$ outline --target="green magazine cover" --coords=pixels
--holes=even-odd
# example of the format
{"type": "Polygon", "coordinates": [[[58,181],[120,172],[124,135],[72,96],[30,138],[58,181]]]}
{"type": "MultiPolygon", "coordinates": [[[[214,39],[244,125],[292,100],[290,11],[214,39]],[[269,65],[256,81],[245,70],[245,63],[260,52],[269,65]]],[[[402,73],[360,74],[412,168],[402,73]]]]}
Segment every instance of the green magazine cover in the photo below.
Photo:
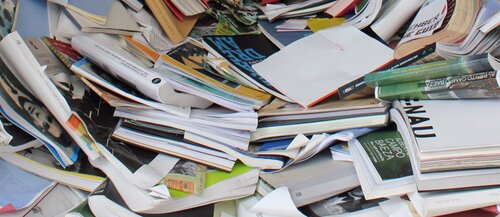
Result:
{"type": "Polygon", "coordinates": [[[364,151],[368,156],[373,165],[382,179],[383,180],[395,179],[408,176],[413,174],[407,149],[399,132],[395,131],[378,131],[359,137],[358,140],[364,151]]]}

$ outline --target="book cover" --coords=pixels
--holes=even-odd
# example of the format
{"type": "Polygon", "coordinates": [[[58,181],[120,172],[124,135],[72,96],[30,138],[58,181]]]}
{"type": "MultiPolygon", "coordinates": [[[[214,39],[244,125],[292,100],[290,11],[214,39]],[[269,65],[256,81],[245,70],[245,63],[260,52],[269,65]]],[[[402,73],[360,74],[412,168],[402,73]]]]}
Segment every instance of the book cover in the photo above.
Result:
{"type": "MultiPolygon", "coordinates": [[[[444,152],[444,156],[454,156],[454,154],[467,155],[471,155],[479,153],[483,150],[487,153],[493,154],[497,151],[491,150],[500,144],[500,138],[490,129],[497,129],[500,125],[497,119],[500,118],[500,114],[497,112],[500,107],[500,101],[491,99],[482,99],[480,100],[456,100],[452,101],[448,100],[402,100],[394,102],[394,106],[402,115],[404,120],[408,125],[410,131],[416,142],[416,147],[419,152],[420,158],[425,157],[421,154],[444,152]]],[[[462,165],[455,165],[458,167],[462,165]]]]}
{"type": "Polygon", "coordinates": [[[467,75],[451,76],[443,78],[428,79],[426,80],[393,84],[378,86],[375,89],[375,95],[378,100],[392,101],[400,99],[418,99],[422,100],[429,99],[453,99],[488,98],[496,98],[500,97],[500,87],[496,71],[486,71],[467,75]]]}
{"type": "Polygon", "coordinates": [[[325,12],[326,13],[334,17],[341,17],[348,13],[349,12],[354,10],[356,5],[361,1],[359,0],[339,0],[335,5],[327,9],[325,12]]]}
{"type": "Polygon", "coordinates": [[[498,62],[492,55],[486,54],[481,54],[469,56],[464,56],[452,59],[433,62],[411,66],[400,68],[390,69],[368,74],[364,78],[365,84],[371,87],[382,85],[395,84],[399,83],[445,77],[471,74],[479,72],[493,71],[498,64],[498,62]]]}
{"type": "Polygon", "coordinates": [[[379,101],[373,98],[367,98],[369,99],[347,100],[326,100],[310,108],[305,108],[297,104],[286,102],[282,100],[278,99],[274,99],[271,103],[265,106],[257,112],[259,117],[260,118],[279,116],[299,116],[307,114],[328,113],[334,114],[334,112],[340,113],[344,111],[351,114],[359,114],[356,110],[375,110],[383,112],[387,111],[387,104],[379,101]]]}
{"type": "Polygon", "coordinates": [[[1,89],[0,90],[0,102],[2,106],[0,112],[12,123],[16,125],[34,137],[41,140],[48,148],[63,167],[70,165],[77,159],[80,148],[72,141],[69,135],[59,123],[56,119],[48,110],[41,101],[36,98],[16,77],[5,64],[3,60],[0,60],[0,67],[2,71],[0,78],[1,89]]]}
{"type": "Polygon", "coordinates": [[[400,134],[396,131],[378,131],[364,135],[358,138],[358,141],[371,162],[382,180],[386,180],[395,179],[408,176],[413,174],[406,147],[400,134]]]}
{"type": "Polygon", "coordinates": [[[190,40],[168,52],[167,54],[162,56],[161,58],[171,65],[179,69],[198,80],[200,80],[212,86],[234,94],[254,101],[261,105],[270,100],[271,96],[270,94],[244,86],[226,79],[205,69],[205,66],[207,59],[208,52],[201,44],[194,40],[190,40]]]}
{"type": "Polygon", "coordinates": [[[206,45],[208,50],[225,58],[234,68],[238,69],[238,73],[239,73],[253,83],[274,95],[283,98],[283,96],[265,79],[258,74],[251,66],[264,60],[279,50],[273,43],[262,34],[257,35],[247,35],[225,36],[204,36],[203,40],[206,45]]]}

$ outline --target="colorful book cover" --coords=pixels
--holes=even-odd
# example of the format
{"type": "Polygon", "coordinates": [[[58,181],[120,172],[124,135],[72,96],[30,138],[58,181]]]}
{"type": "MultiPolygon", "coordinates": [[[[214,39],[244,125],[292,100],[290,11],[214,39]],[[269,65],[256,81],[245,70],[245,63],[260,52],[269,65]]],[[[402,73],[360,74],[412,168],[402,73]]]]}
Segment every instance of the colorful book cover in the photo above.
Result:
{"type": "Polygon", "coordinates": [[[392,84],[413,81],[452,76],[470,74],[478,72],[493,71],[494,69],[487,54],[477,54],[479,55],[465,56],[449,60],[445,60],[395,69],[391,69],[368,74],[364,78],[365,84],[372,87],[374,86],[392,84]]]}
{"type": "Polygon", "coordinates": [[[0,112],[12,123],[16,125],[38,139],[42,139],[36,135],[43,134],[49,141],[42,141],[63,166],[64,167],[69,165],[63,161],[62,157],[53,147],[58,146],[64,153],[71,161],[75,161],[78,156],[79,148],[71,139],[71,138],[61,125],[57,122],[55,118],[41,102],[24,87],[16,77],[8,68],[3,61],[0,60],[0,68],[2,72],[0,75],[0,99],[2,107],[0,112]],[[34,129],[38,132],[29,132],[26,127],[19,124],[21,121],[30,125],[29,127],[34,129]],[[15,114],[17,118],[14,117],[15,114]]]}
{"type": "Polygon", "coordinates": [[[279,93],[271,84],[257,73],[252,67],[252,65],[262,61],[271,55],[279,51],[279,50],[267,37],[262,34],[257,35],[248,35],[226,36],[207,36],[203,37],[203,41],[213,50],[218,54],[223,57],[232,65],[240,71],[246,79],[251,79],[252,83],[257,83],[266,88],[274,92],[279,93]]]}
{"type": "Polygon", "coordinates": [[[440,78],[394,84],[378,86],[375,93],[376,97],[381,100],[390,101],[401,99],[418,99],[422,100],[427,99],[456,99],[479,98],[496,98],[500,97],[500,89],[496,71],[487,71],[478,73],[440,78]]]}
{"type": "Polygon", "coordinates": [[[400,134],[396,131],[379,131],[370,133],[360,137],[358,140],[364,150],[380,176],[383,180],[394,179],[412,175],[412,170],[410,161],[406,147],[400,134]]]}
{"type": "Polygon", "coordinates": [[[194,77],[198,80],[205,82],[209,85],[234,94],[254,101],[261,105],[270,100],[271,96],[270,94],[244,86],[226,79],[205,69],[205,65],[207,60],[208,51],[200,44],[194,40],[190,40],[172,50],[161,58],[171,65],[194,77]]]}

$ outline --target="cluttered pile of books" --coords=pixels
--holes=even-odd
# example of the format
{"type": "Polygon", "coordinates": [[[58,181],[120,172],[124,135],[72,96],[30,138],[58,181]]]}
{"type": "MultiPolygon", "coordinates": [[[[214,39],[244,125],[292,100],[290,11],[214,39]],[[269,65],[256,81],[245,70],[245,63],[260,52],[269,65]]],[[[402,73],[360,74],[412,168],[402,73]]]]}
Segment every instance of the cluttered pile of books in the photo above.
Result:
{"type": "Polygon", "coordinates": [[[500,2],[495,0],[146,0],[1,0],[0,45],[0,189],[0,216],[287,216],[496,216],[500,211],[500,139],[494,129],[500,129],[499,36],[500,2]]]}

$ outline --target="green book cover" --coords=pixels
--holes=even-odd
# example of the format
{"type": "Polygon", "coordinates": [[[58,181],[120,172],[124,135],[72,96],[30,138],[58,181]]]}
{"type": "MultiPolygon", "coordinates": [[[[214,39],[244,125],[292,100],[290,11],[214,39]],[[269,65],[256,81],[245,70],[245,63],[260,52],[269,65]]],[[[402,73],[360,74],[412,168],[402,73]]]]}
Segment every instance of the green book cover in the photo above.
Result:
{"type": "Polygon", "coordinates": [[[414,81],[445,77],[450,76],[454,76],[477,73],[477,72],[492,71],[494,70],[489,61],[488,54],[478,54],[480,55],[466,56],[454,59],[438,61],[429,63],[382,71],[366,74],[364,78],[365,84],[371,87],[392,84],[414,81]]]}
{"type": "Polygon", "coordinates": [[[400,134],[396,131],[375,131],[377,132],[370,133],[360,137],[358,140],[367,155],[382,179],[385,180],[399,178],[412,175],[412,170],[406,147],[400,134]]]}
{"type": "Polygon", "coordinates": [[[500,89],[496,71],[490,71],[486,72],[483,72],[465,75],[453,76],[442,78],[429,79],[425,80],[377,86],[375,95],[379,100],[392,101],[400,99],[418,99],[422,100],[427,99],[459,99],[482,98],[496,98],[500,97],[500,89]]]}

